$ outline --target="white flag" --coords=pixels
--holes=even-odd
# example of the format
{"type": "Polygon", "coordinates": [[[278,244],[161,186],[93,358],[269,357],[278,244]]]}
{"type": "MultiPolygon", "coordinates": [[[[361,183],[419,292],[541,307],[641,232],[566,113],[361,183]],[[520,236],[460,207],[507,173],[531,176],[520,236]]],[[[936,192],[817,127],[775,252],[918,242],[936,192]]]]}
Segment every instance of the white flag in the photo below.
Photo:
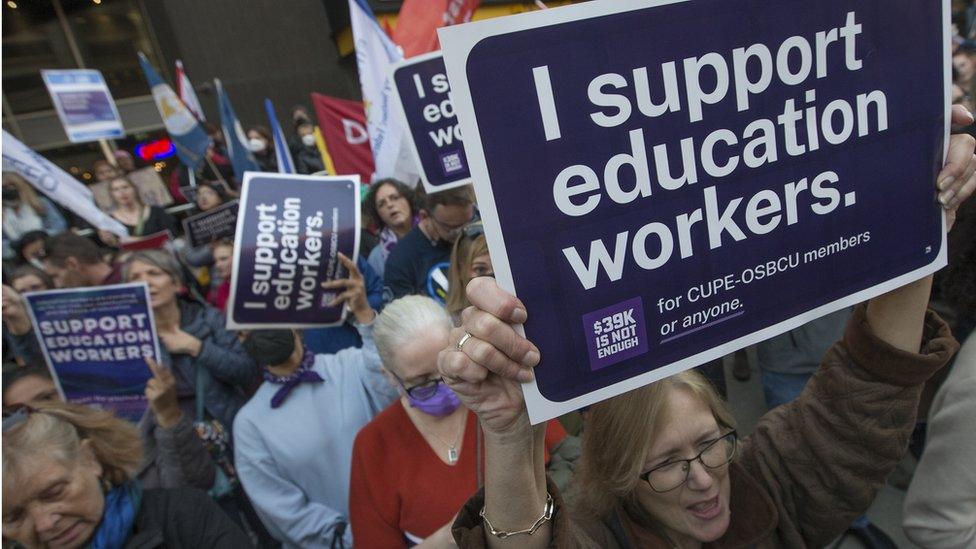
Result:
{"type": "Polygon", "coordinates": [[[98,208],[94,202],[90,190],[63,170],[28,147],[4,130],[3,134],[2,161],[2,170],[14,172],[20,175],[45,195],[59,204],[75,213],[99,229],[111,232],[121,237],[128,237],[128,231],[124,225],[98,208]]]}
{"type": "Polygon", "coordinates": [[[203,110],[193,87],[189,79],[184,70],[183,65],[181,60],[176,60],[176,80],[179,96],[182,101],[198,120],[202,122],[206,121],[203,110]]]}
{"type": "Polygon", "coordinates": [[[402,53],[380,26],[364,0],[348,0],[358,69],[367,122],[367,126],[375,169],[373,180],[389,177],[393,177],[413,185],[417,180],[419,171],[413,164],[412,157],[408,154],[401,153],[405,129],[396,113],[394,92],[391,80],[390,65],[403,59],[402,53]]]}

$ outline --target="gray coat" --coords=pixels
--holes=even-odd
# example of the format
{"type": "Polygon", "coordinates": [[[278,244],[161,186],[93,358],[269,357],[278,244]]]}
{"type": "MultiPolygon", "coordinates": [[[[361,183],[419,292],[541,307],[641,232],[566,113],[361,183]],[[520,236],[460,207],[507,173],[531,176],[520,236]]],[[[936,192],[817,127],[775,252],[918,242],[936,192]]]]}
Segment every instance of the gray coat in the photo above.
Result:
{"type": "Polygon", "coordinates": [[[258,379],[259,369],[255,362],[246,354],[235,333],[226,329],[224,316],[216,309],[193,301],[181,300],[179,305],[181,315],[180,328],[202,341],[202,348],[197,358],[182,354],[172,355],[161,345],[162,363],[171,367],[177,378],[183,399],[194,400],[197,371],[201,367],[207,384],[204,397],[204,404],[207,413],[222,423],[227,430],[231,430],[236,413],[247,400],[244,389],[258,379]]]}
{"type": "Polygon", "coordinates": [[[170,429],[162,428],[157,425],[151,412],[147,412],[140,422],[139,427],[144,446],[143,461],[136,475],[144,489],[190,487],[206,490],[210,489],[214,482],[215,469],[211,456],[196,433],[191,415],[184,409],[183,417],[170,429]]]}

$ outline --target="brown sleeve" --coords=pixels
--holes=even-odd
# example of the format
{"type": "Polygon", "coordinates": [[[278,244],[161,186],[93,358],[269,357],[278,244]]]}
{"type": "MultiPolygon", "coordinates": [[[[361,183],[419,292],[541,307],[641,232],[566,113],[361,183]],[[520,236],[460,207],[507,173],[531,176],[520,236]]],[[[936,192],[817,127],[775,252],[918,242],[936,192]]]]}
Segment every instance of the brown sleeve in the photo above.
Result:
{"type": "Polygon", "coordinates": [[[926,317],[922,348],[918,354],[901,351],[881,340],[872,332],[865,315],[866,307],[863,303],[855,309],[842,339],[827,352],[818,371],[811,377],[800,396],[794,401],[768,412],[760,421],[754,433],[742,443],[741,464],[765,486],[780,512],[779,535],[782,541],[791,545],[824,546],[847,528],[852,520],[868,508],[887,477],[903,456],[915,424],[916,408],[923,383],[949,360],[959,347],[945,323],[931,310],[926,317]]]}
{"type": "MultiPolygon", "coordinates": [[[[594,531],[584,531],[575,524],[558,489],[551,479],[547,477],[547,488],[553,499],[555,508],[552,520],[552,538],[548,547],[555,549],[575,549],[595,547],[610,548],[617,546],[609,529],[596,527],[594,531]],[[597,542],[591,536],[600,538],[597,542]]],[[[480,512],[484,505],[484,488],[480,488],[465,504],[459,512],[452,526],[452,534],[459,548],[466,549],[487,549],[486,537],[490,535],[484,527],[480,512]]]]}

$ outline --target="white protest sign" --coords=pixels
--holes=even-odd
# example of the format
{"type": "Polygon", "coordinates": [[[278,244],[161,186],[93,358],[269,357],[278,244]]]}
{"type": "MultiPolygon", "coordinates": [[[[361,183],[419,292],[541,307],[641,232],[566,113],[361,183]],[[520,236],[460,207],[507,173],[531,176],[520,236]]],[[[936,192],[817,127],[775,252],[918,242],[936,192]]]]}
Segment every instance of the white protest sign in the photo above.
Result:
{"type": "Polygon", "coordinates": [[[73,143],[81,143],[99,140],[124,137],[125,131],[113,98],[100,71],[88,69],[76,70],[42,70],[41,74],[69,140],[73,143]]]}
{"type": "Polygon", "coordinates": [[[80,216],[98,229],[109,231],[119,236],[128,236],[128,231],[124,225],[98,208],[94,202],[91,191],[67,173],[51,162],[29,148],[4,130],[3,135],[2,164],[4,171],[11,171],[19,174],[40,191],[51,199],[80,216]]]}

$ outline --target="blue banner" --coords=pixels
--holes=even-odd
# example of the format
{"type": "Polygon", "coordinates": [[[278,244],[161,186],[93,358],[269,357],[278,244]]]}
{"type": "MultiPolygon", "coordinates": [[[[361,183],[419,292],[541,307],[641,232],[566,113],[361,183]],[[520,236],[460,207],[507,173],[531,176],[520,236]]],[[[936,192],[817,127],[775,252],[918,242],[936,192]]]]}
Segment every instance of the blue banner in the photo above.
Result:
{"type": "Polygon", "coordinates": [[[78,70],[42,70],[41,74],[66,134],[72,143],[82,143],[102,139],[121,138],[126,135],[113,98],[100,71],[88,69],[78,70]]]}
{"type": "Polygon", "coordinates": [[[935,200],[934,180],[943,161],[948,129],[948,2],[830,0],[819,2],[689,0],[666,2],[625,1],[589,3],[440,29],[446,64],[498,281],[525,301],[530,315],[524,334],[539,346],[543,359],[536,382],[524,388],[533,423],[615,395],[700,364],[927,275],[946,264],[942,210],[935,200]]]}
{"type": "Polygon", "coordinates": [[[269,121],[270,128],[272,133],[278,169],[279,173],[288,174],[295,174],[296,170],[292,156],[286,139],[276,116],[273,104],[270,99],[265,98],[264,104],[269,121]]]}
{"type": "Polygon", "coordinates": [[[211,141],[203,127],[170,86],[159,75],[149,62],[145,55],[139,52],[139,60],[162,120],[177,150],[177,154],[183,164],[187,167],[195,170],[204,160],[211,141]]]}
{"type": "Polygon", "coordinates": [[[247,145],[247,137],[227,95],[219,79],[214,79],[218,96],[218,102],[221,124],[227,149],[237,181],[242,181],[246,171],[260,171],[257,162],[247,145]]]}
{"type": "Polygon", "coordinates": [[[231,329],[335,326],[345,321],[345,307],[330,305],[338,293],[321,288],[322,282],[348,276],[337,257],[340,252],[353,260],[358,256],[360,227],[359,176],[309,176],[248,172],[244,179],[237,222],[230,295],[227,305],[227,326],[231,329]]]}
{"type": "Polygon", "coordinates": [[[420,176],[428,193],[435,192],[471,183],[470,172],[464,150],[461,132],[450,97],[450,86],[447,79],[443,58],[439,51],[402,61],[393,69],[393,80],[401,113],[408,127],[407,138],[417,164],[420,168],[420,176]]]}
{"type": "Polygon", "coordinates": [[[144,393],[146,383],[152,376],[144,357],[151,357],[159,362],[160,354],[147,286],[141,283],[87,288],[56,290],[24,294],[36,336],[62,397],[69,401],[106,408],[127,419],[138,421],[148,406],[144,393]]]}

